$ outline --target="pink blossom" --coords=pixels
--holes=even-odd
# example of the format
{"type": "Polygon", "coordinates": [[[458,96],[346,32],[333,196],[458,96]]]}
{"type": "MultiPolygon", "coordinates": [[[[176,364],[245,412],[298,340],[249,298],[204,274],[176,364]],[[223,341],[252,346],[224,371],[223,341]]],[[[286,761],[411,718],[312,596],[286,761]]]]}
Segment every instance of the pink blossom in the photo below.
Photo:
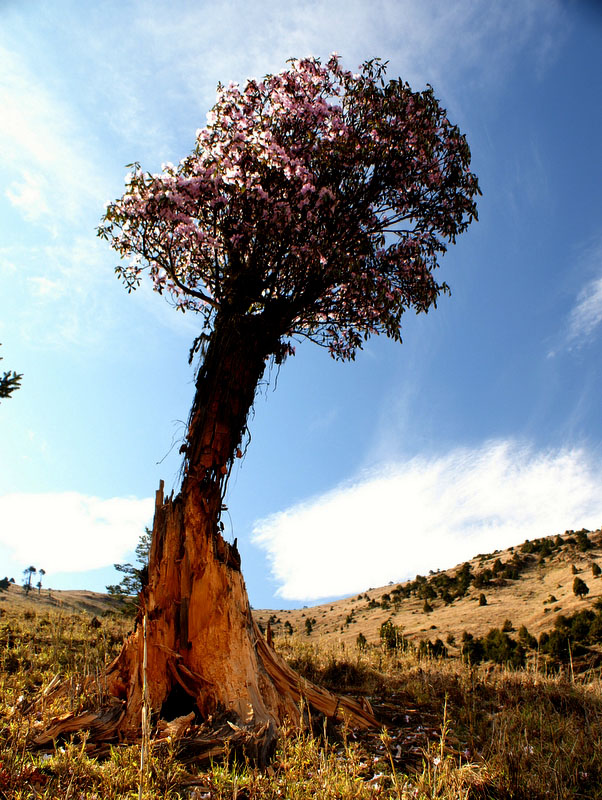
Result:
{"type": "Polygon", "coordinates": [[[155,290],[169,292],[182,310],[197,310],[209,322],[227,300],[234,269],[243,270],[257,290],[255,313],[274,302],[289,315],[287,335],[295,331],[326,344],[336,358],[351,358],[367,336],[381,332],[397,337],[401,312],[409,305],[425,311],[443,289],[433,277],[438,255],[476,216],[474,197],[479,191],[466,142],[429,92],[415,94],[400,80],[389,93],[380,82],[382,68],[379,62],[367,62],[356,75],[342,69],[336,53],[324,64],[313,58],[296,60],[280,73],[221,88],[204,128],[197,131],[195,150],[176,166],[166,163],[159,174],[150,176],[136,164],[127,176],[125,196],[108,205],[99,231],[129,263],[116,269],[129,288],[135,288],[143,271],[148,270],[155,290]],[[321,288],[306,307],[301,305],[304,285],[318,281],[321,288]]]}

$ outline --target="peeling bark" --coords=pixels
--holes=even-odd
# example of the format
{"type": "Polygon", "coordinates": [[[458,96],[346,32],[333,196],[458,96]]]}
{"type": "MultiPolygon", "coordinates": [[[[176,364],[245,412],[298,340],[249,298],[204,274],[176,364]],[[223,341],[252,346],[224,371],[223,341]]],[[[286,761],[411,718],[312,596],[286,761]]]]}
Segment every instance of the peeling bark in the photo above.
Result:
{"type": "MultiPolygon", "coordinates": [[[[259,327],[252,316],[217,324],[197,378],[195,397],[189,421],[182,488],[176,497],[164,498],[162,481],[157,494],[148,572],[149,582],[140,595],[139,623],[146,614],[148,703],[153,717],[173,721],[193,714],[199,722],[224,716],[239,730],[256,731],[254,748],[266,755],[282,721],[299,722],[301,699],[334,720],[346,717],[356,726],[365,727],[377,724],[370,710],[349,699],[340,698],[305,681],[281,659],[263,637],[253,619],[241,570],[238,549],[223,539],[219,529],[225,483],[244,436],[247,418],[269,354],[275,351],[274,341],[257,335],[259,327]]],[[[107,671],[109,693],[122,701],[122,713],[111,716],[117,735],[128,740],[139,737],[143,698],[143,626],[139,624],[107,671]]],[[[65,718],[52,731],[73,730],[74,720],[65,718]]],[[[88,718],[80,727],[94,727],[88,718]]]]}

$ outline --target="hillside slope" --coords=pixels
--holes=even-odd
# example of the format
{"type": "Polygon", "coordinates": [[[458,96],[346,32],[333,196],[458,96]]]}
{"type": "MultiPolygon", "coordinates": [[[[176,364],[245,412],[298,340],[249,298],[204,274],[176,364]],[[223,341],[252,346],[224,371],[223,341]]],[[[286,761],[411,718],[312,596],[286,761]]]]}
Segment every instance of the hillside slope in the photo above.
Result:
{"type": "MultiPolygon", "coordinates": [[[[502,551],[477,556],[465,564],[399,584],[375,588],[334,602],[296,610],[255,610],[253,614],[264,631],[269,621],[274,636],[285,636],[292,632],[310,642],[354,648],[360,632],[370,644],[379,642],[381,625],[389,620],[402,631],[404,636],[415,643],[423,639],[455,642],[450,651],[457,654],[463,632],[467,631],[477,637],[485,636],[491,628],[501,628],[508,619],[516,631],[524,624],[533,636],[552,629],[559,615],[569,616],[575,612],[590,607],[602,597],[602,577],[593,577],[592,564],[602,565],[602,532],[567,532],[561,536],[551,536],[502,551]],[[580,577],[590,590],[582,600],[573,594],[574,577],[580,577]],[[486,597],[486,605],[479,605],[481,593],[486,597]],[[425,601],[432,610],[425,612],[425,601]]],[[[98,616],[121,611],[124,604],[110,595],[85,591],[32,590],[28,595],[19,587],[14,585],[0,595],[0,608],[21,614],[25,611],[83,613],[98,616]]]]}
{"type": "Polygon", "coordinates": [[[21,613],[28,611],[40,613],[62,611],[72,613],[84,612],[95,615],[122,611],[124,603],[111,595],[83,590],[51,590],[43,588],[40,592],[35,588],[26,594],[21,586],[12,585],[4,592],[0,592],[0,610],[9,609],[14,612],[21,613]]]}
{"type": "Polygon", "coordinates": [[[464,630],[481,637],[492,628],[501,628],[508,619],[515,630],[524,624],[534,636],[551,629],[560,613],[567,616],[593,605],[602,595],[602,578],[593,576],[592,564],[602,565],[602,531],[567,532],[561,536],[551,536],[502,551],[477,556],[465,564],[412,581],[373,589],[335,602],[293,611],[255,611],[256,619],[264,629],[269,621],[274,635],[286,635],[288,626],[307,639],[355,647],[358,634],[362,633],[368,642],[377,643],[381,625],[388,621],[399,627],[410,641],[441,638],[444,642],[455,641],[458,646],[464,630]],[[573,594],[573,582],[578,575],[588,585],[589,593],[582,600],[573,594]],[[485,595],[486,605],[479,605],[481,593],[485,595]],[[425,600],[433,611],[425,611],[425,600]],[[307,620],[311,624],[311,633],[307,633],[307,620]]]}

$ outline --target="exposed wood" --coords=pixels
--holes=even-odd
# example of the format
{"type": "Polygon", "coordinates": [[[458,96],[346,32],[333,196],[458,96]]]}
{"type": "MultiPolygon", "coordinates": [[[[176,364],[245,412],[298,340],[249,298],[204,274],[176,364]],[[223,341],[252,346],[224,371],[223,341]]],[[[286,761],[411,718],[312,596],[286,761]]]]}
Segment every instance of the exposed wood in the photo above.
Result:
{"type": "MultiPolygon", "coordinates": [[[[182,490],[175,498],[165,498],[163,481],[157,491],[147,585],[141,594],[137,628],[124,644],[121,652],[106,672],[109,692],[125,704],[119,716],[83,715],[58,719],[45,735],[53,736],[86,726],[94,737],[105,736],[112,722],[114,735],[130,740],[139,738],[146,676],[148,705],[152,715],[168,722],[193,716],[196,723],[222,718],[233,724],[227,738],[249,745],[259,760],[267,756],[283,721],[299,722],[302,701],[334,720],[346,718],[353,725],[363,727],[377,724],[372,714],[352,700],[342,699],[309,683],[296,674],[266,642],[252,618],[237,547],[226,542],[219,531],[226,477],[241,445],[248,414],[269,353],[274,352],[276,343],[262,338],[253,316],[217,323],[197,379],[197,387],[188,430],[182,490]],[[146,638],[142,631],[141,620],[146,619],[146,638]]],[[[221,747],[209,736],[208,749],[221,747]]]]}
{"type": "Polygon", "coordinates": [[[49,727],[33,739],[34,745],[41,746],[48,744],[61,737],[66,736],[71,733],[86,730],[90,732],[90,738],[98,742],[114,738],[116,730],[125,713],[124,703],[115,703],[99,713],[86,713],[77,715],[72,713],[63,714],[55,719],[49,727]]]}

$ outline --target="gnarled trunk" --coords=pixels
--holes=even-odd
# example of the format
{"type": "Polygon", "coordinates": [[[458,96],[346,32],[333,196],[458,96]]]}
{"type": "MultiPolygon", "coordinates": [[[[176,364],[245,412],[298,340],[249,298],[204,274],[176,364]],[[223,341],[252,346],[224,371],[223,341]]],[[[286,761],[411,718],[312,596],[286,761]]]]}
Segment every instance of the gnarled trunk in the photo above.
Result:
{"type": "MultiPolygon", "coordinates": [[[[298,719],[301,698],[330,718],[340,719],[346,714],[357,726],[376,724],[371,712],[353,701],[340,698],[301,679],[272,649],[253,622],[237,549],[222,538],[219,528],[225,481],[242,442],[247,418],[269,354],[275,351],[274,342],[257,336],[252,317],[217,323],[197,379],[185,450],[184,477],[180,493],[174,498],[163,498],[163,482],[157,494],[147,584],[140,596],[141,606],[138,622],[146,616],[146,677],[148,703],[153,713],[168,720],[193,713],[203,719],[227,711],[229,719],[239,726],[263,730],[263,742],[269,745],[282,721],[298,719]]],[[[125,702],[124,712],[116,725],[120,736],[130,739],[139,735],[145,676],[143,667],[145,643],[143,628],[139,623],[108,670],[108,691],[125,702]]]]}

